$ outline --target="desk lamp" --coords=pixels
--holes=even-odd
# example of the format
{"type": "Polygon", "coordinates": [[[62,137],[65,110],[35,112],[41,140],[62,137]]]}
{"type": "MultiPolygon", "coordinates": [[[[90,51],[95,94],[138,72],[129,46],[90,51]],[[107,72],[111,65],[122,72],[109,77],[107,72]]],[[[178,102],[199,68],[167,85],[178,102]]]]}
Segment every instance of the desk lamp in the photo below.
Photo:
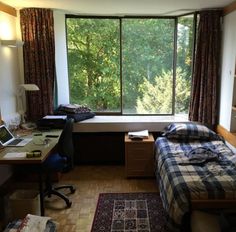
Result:
{"type": "Polygon", "coordinates": [[[39,87],[37,85],[33,84],[22,84],[20,85],[19,86],[17,92],[17,97],[18,111],[19,115],[20,113],[21,120],[21,124],[24,123],[25,123],[25,110],[24,103],[25,95],[24,97],[25,91],[38,91],[39,89],[39,87]]]}

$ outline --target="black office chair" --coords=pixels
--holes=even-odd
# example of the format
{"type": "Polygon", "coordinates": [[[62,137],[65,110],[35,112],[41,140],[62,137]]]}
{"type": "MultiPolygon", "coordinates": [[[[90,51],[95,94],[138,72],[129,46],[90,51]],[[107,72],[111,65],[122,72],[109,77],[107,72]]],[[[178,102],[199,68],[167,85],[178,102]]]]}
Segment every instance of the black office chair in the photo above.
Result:
{"type": "Polygon", "coordinates": [[[46,188],[44,193],[44,197],[45,196],[51,197],[51,195],[56,195],[62,198],[66,203],[67,207],[71,207],[72,203],[64,194],[58,191],[58,190],[63,189],[70,189],[70,192],[73,193],[75,192],[75,189],[73,185],[65,185],[54,187],[52,183],[51,178],[52,173],[59,172],[67,172],[71,170],[73,168],[74,164],[74,157],[73,159],[74,154],[72,134],[73,126],[73,119],[68,119],[65,124],[64,128],[59,139],[57,147],[57,153],[50,155],[44,163],[43,165],[43,169],[46,173],[46,188]]]}

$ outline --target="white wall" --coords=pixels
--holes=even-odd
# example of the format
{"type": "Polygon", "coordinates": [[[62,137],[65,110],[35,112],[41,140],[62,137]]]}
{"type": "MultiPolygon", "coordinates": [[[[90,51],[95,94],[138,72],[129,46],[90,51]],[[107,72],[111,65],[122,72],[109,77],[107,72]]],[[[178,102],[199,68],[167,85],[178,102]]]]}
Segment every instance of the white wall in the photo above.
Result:
{"type": "Polygon", "coordinates": [[[222,68],[221,77],[221,88],[220,103],[220,107],[219,124],[225,128],[225,129],[230,130],[231,125],[231,115],[233,91],[233,87],[235,68],[236,46],[236,29],[235,25],[236,19],[236,11],[233,12],[225,16],[223,20],[223,26],[222,49],[222,65],[221,70],[222,68]]]}
{"type": "MultiPolygon", "coordinates": [[[[17,108],[15,96],[16,89],[19,83],[24,83],[23,72],[23,59],[22,48],[11,48],[4,46],[0,46],[0,107],[3,120],[8,124],[15,120],[19,119],[19,115],[17,112],[17,108]]],[[[68,78],[67,57],[66,42],[65,19],[65,13],[61,11],[56,11],[54,11],[55,45],[56,73],[57,77],[58,97],[58,104],[64,104],[69,103],[69,87],[68,78]]],[[[20,39],[19,16],[17,18],[3,12],[0,12],[0,39],[20,39]]]]}
{"type": "MultiPolygon", "coordinates": [[[[16,97],[15,95],[17,87],[19,83],[18,55],[18,51],[17,48],[11,48],[4,46],[0,45],[0,106],[2,118],[5,122],[9,124],[13,120],[17,120],[19,117],[16,110],[16,97]]],[[[10,15],[0,11],[0,40],[3,39],[9,40],[16,39],[16,18],[10,15]]],[[[4,182],[4,181],[8,179],[12,172],[10,166],[0,166],[0,184],[4,182]]]]}
{"type": "MultiPolygon", "coordinates": [[[[17,119],[20,116],[17,114],[16,103],[16,95],[15,95],[17,87],[19,84],[19,77],[18,54],[18,48],[11,48],[6,46],[0,45],[0,61],[1,59],[0,66],[0,106],[2,118],[6,123],[10,123],[12,119],[13,120],[17,119]]],[[[16,39],[16,17],[10,15],[0,11],[0,39],[4,40],[5,39],[7,40],[16,39]]]]}
{"type": "Polygon", "coordinates": [[[65,20],[65,13],[64,13],[60,11],[54,11],[54,22],[55,42],[55,49],[56,69],[57,80],[58,94],[58,104],[65,104],[69,103],[69,90],[68,75],[67,56],[66,41],[65,20]]]}

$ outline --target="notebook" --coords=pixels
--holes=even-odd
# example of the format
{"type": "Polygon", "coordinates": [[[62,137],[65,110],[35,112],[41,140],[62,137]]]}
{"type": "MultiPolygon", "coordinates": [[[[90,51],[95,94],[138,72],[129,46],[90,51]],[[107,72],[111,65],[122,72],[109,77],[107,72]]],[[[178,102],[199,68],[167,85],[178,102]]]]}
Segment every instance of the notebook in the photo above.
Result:
{"type": "Polygon", "coordinates": [[[5,125],[1,125],[3,126],[0,126],[0,144],[3,146],[24,146],[32,140],[32,138],[15,138],[11,132],[7,129],[5,125]]]}

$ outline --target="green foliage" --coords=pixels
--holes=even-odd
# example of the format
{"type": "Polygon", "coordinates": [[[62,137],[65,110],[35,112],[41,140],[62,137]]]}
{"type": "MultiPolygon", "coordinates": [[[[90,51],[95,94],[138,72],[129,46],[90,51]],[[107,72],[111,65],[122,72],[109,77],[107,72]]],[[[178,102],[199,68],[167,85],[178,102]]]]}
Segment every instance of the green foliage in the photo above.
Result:
{"type": "Polygon", "coordinates": [[[193,31],[194,33],[193,26],[193,18],[191,17],[186,16],[184,17],[179,17],[178,20],[178,31],[177,50],[177,67],[180,67],[185,73],[185,78],[188,79],[191,77],[191,66],[192,62],[193,42],[193,31]]]}
{"type": "MultiPolygon", "coordinates": [[[[142,88],[143,94],[142,98],[138,98],[137,105],[137,113],[142,114],[172,114],[172,100],[173,92],[172,94],[173,80],[173,75],[171,71],[165,72],[163,70],[161,75],[156,77],[153,85],[146,78],[143,83],[142,88]]],[[[186,80],[185,75],[179,67],[176,72],[175,101],[176,105],[175,106],[176,113],[187,113],[188,111],[189,100],[190,92],[190,81],[186,80]]]]}
{"type": "Polygon", "coordinates": [[[186,78],[186,73],[182,71],[182,69],[181,68],[177,68],[176,74],[176,78],[175,95],[175,113],[178,114],[187,114],[189,109],[190,98],[191,86],[191,82],[190,80],[186,78]]]}
{"type": "Polygon", "coordinates": [[[123,56],[122,64],[123,90],[123,103],[124,113],[136,113],[135,108],[137,104],[137,99],[141,97],[143,93],[140,89],[146,78],[150,83],[154,83],[155,76],[160,75],[162,70],[172,70],[173,56],[174,32],[174,19],[123,19],[123,42],[122,46],[123,50],[122,54],[123,56]]]}
{"type": "MultiPolygon", "coordinates": [[[[136,113],[141,114],[172,114],[173,90],[173,70],[175,20],[172,18],[168,19],[154,18],[153,19],[127,18],[122,19],[122,35],[120,35],[120,23],[119,19],[77,18],[67,18],[67,41],[69,74],[70,96],[70,103],[85,104],[92,108],[95,112],[121,112],[121,106],[124,114],[136,113]],[[120,80],[120,62],[122,62],[122,91],[120,80]],[[120,51],[122,47],[122,60],[120,61],[120,51]],[[120,46],[120,36],[122,36],[122,42],[120,46]]],[[[181,17],[179,19],[176,68],[177,67],[175,92],[176,112],[182,112],[186,113],[188,109],[190,89],[191,67],[193,28],[193,17],[181,17]]]]}
{"type": "Polygon", "coordinates": [[[163,70],[163,73],[155,78],[155,82],[153,84],[151,83],[146,79],[144,80],[142,88],[143,92],[143,96],[141,99],[139,96],[137,103],[137,113],[144,114],[150,113],[151,114],[170,114],[172,111],[172,94],[173,76],[171,72],[165,73],[163,70]]]}
{"type": "Polygon", "coordinates": [[[120,107],[120,91],[119,84],[120,80],[119,73],[119,28],[117,25],[117,20],[99,19],[78,19],[72,18],[67,20],[68,59],[70,91],[71,103],[88,104],[94,111],[119,111],[120,107]]]}

